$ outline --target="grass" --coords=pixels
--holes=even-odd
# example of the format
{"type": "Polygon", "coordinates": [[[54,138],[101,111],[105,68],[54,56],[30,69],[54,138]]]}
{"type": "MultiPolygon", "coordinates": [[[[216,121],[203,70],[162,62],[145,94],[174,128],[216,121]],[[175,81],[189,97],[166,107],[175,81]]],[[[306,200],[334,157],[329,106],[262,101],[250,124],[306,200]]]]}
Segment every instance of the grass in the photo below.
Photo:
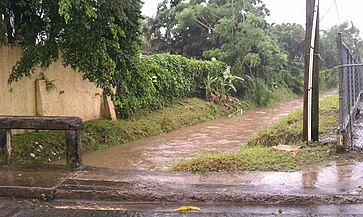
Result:
{"type": "MultiPolygon", "coordinates": [[[[81,140],[82,148],[84,153],[102,149],[111,146],[127,143],[136,140],[151,136],[169,132],[183,127],[193,125],[220,117],[226,112],[215,104],[206,102],[198,99],[185,99],[167,108],[152,112],[144,112],[145,114],[132,119],[112,121],[104,120],[96,120],[84,122],[84,128],[81,133],[81,140]]],[[[65,135],[63,131],[43,131],[24,134],[13,135],[13,152],[14,162],[19,164],[32,163],[45,163],[64,158],[65,156],[65,135]]]]}
{"type": "MultiPolygon", "coordinates": [[[[331,153],[333,152],[328,145],[323,146],[316,144],[305,145],[301,140],[302,136],[302,120],[303,112],[301,108],[292,112],[287,116],[281,119],[277,122],[264,128],[244,144],[241,147],[239,151],[221,154],[208,153],[204,153],[195,158],[175,163],[171,166],[171,170],[178,171],[198,171],[202,172],[213,171],[291,171],[300,169],[305,167],[322,163],[334,158],[331,153]],[[274,150],[270,147],[281,144],[288,145],[304,145],[302,149],[292,153],[274,150]]],[[[320,103],[320,114],[319,123],[320,133],[327,134],[335,133],[335,129],[338,124],[338,96],[324,98],[320,103]]]]}
{"type": "MultiPolygon", "coordinates": [[[[291,145],[302,144],[303,118],[303,109],[301,108],[291,112],[285,117],[284,117],[277,122],[266,127],[262,129],[251,139],[247,143],[247,145],[254,146],[254,145],[271,146],[280,145],[278,144],[291,145]]],[[[319,134],[327,134],[331,133],[335,134],[335,130],[338,125],[338,121],[339,116],[338,111],[338,99],[337,95],[332,97],[328,97],[320,101],[319,106],[319,134]]]]}
{"type": "Polygon", "coordinates": [[[305,148],[292,153],[275,150],[270,147],[256,146],[242,146],[239,151],[226,154],[203,153],[199,157],[179,162],[172,165],[170,170],[177,171],[200,172],[206,172],[217,171],[215,172],[225,171],[229,172],[234,171],[290,171],[302,168],[306,165],[309,165],[324,162],[329,156],[327,147],[319,147],[315,148],[311,147],[305,148]]]}

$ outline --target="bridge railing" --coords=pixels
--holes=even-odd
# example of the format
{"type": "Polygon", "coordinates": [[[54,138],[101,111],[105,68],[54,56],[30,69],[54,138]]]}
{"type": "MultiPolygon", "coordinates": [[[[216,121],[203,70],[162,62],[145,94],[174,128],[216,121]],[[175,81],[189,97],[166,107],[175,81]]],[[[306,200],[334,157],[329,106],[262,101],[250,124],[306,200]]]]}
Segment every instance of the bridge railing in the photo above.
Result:
{"type": "Polygon", "coordinates": [[[339,75],[339,117],[338,144],[341,147],[352,146],[352,126],[355,121],[356,115],[361,101],[363,86],[363,64],[360,64],[357,58],[353,56],[352,52],[344,42],[343,43],[341,32],[338,35],[337,41],[340,58],[339,75]]]}

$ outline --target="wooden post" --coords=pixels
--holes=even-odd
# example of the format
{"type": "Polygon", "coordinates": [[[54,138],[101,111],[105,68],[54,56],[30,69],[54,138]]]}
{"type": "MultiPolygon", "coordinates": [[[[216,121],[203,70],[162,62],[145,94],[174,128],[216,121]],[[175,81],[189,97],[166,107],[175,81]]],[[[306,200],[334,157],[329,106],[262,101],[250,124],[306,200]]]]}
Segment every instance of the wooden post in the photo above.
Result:
{"type": "Polygon", "coordinates": [[[7,165],[11,165],[12,163],[12,145],[11,134],[11,130],[9,129],[7,130],[6,131],[6,157],[7,155],[6,159],[7,165]]]}
{"type": "Polygon", "coordinates": [[[0,129],[0,160],[1,158],[3,162],[0,163],[5,164],[6,160],[6,156],[5,152],[6,148],[6,130],[2,129],[0,129]]]}
{"type": "Polygon", "coordinates": [[[81,166],[82,162],[81,156],[80,137],[80,130],[66,130],[66,157],[67,165],[71,168],[76,168],[80,166],[81,166]]]}
{"type": "Polygon", "coordinates": [[[319,111],[318,113],[319,107],[319,58],[318,54],[319,40],[319,13],[317,10],[316,28],[315,35],[313,36],[314,13],[316,9],[315,4],[317,0],[306,0],[306,25],[305,48],[305,60],[304,83],[304,96],[303,129],[303,141],[309,141],[308,131],[310,126],[308,122],[309,106],[308,94],[309,90],[309,73],[310,57],[314,54],[313,61],[312,85],[312,89],[311,116],[311,141],[318,141],[319,111]],[[315,38],[314,49],[314,53],[311,53],[311,47],[312,37],[316,37],[315,38]]]}
{"type": "Polygon", "coordinates": [[[5,162],[7,165],[11,165],[12,163],[12,152],[11,135],[11,130],[9,129],[1,129],[0,132],[0,147],[3,157],[4,155],[5,162]]]}
{"type": "Polygon", "coordinates": [[[313,85],[312,102],[312,131],[311,138],[312,136],[312,141],[318,141],[319,139],[319,79],[319,61],[320,59],[319,54],[320,36],[319,29],[320,31],[319,19],[320,21],[319,14],[319,9],[317,12],[316,30],[315,35],[314,55],[313,76],[313,80],[312,87],[313,85]]]}

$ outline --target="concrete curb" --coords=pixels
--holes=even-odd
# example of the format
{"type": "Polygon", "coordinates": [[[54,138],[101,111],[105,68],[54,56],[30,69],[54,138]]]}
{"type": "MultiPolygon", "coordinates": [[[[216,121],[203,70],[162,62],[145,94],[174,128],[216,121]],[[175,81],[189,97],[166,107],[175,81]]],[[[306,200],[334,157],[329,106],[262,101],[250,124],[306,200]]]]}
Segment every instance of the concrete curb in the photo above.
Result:
{"type": "Polygon", "coordinates": [[[363,194],[356,188],[363,185],[363,179],[359,174],[351,179],[336,178],[335,182],[328,177],[317,178],[312,184],[311,180],[305,183],[306,176],[303,172],[287,173],[279,173],[273,172],[267,173],[257,172],[221,173],[204,173],[161,172],[139,171],[128,171],[115,169],[84,167],[77,170],[68,170],[50,167],[35,171],[28,168],[15,168],[11,170],[0,170],[0,197],[14,197],[65,200],[112,201],[135,202],[140,203],[144,202],[171,203],[179,202],[190,203],[220,203],[263,204],[354,204],[363,203],[363,194]],[[5,179],[13,177],[11,181],[5,179]]]}
{"type": "Polygon", "coordinates": [[[14,186],[0,186],[0,197],[24,198],[33,198],[49,200],[47,199],[53,199],[56,191],[55,188],[50,188],[34,187],[14,186]]]}

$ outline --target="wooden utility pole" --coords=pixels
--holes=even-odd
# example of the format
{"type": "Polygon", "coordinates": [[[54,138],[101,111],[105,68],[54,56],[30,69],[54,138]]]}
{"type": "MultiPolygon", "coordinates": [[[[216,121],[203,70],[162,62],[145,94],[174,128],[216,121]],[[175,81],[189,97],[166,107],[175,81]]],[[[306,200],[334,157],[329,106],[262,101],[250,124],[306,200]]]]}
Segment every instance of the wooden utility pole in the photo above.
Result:
{"type": "Polygon", "coordinates": [[[306,0],[306,26],[305,49],[305,60],[304,83],[304,102],[303,125],[303,141],[318,141],[319,137],[318,133],[319,129],[319,37],[320,39],[319,30],[319,0],[306,0]]]}

